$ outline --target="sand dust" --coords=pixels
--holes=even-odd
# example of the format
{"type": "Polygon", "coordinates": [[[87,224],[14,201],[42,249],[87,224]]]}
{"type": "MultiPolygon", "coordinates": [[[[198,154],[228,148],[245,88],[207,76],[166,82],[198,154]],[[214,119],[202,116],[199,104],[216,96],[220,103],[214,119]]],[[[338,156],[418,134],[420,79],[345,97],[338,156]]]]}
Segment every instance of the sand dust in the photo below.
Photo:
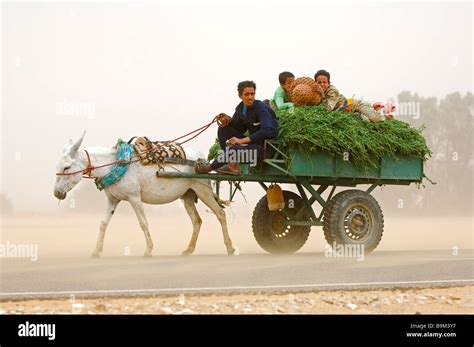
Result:
{"type": "MultiPolygon", "coordinates": [[[[2,219],[0,242],[38,244],[39,257],[88,257],[94,249],[98,234],[101,215],[75,214],[67,216],[60,214],[56,215],[21,215],[2,219]]],[[[449,218],[426,218],[422,219],[408,218],[404,219],[386,217],[384,235],[377,251],[431,250],[474,249],[473,232],[473,217],[449,218]]],[[[147,214],[154,245],[153,255],[179,255],[186,247],[192,234],[192,225],[184,209],[177,204],[149,208],[147,214]]],[[[120,256],[125,254],[141,256],[145,249],[145,239],[134,215],[130,213],[130,207],[124,204],[116,213],[110,223],[106,235],[103,256],[120,256]]],[[[254,240],[251,227],[251,211],[234,211],[230,209],[227,211],[229,232],[234,244],[239,247],[241,254],[264,252],[254,240]]],[[[202,226],[196,249],[194,254],[226,254],[220,225],[214,215],[208,212],[200,203],[198,208],[203,220],[202,226]]],[[[309,239],[300,252],[324,252],[326,244],[321,227],[313,227],[309,239]]]]}

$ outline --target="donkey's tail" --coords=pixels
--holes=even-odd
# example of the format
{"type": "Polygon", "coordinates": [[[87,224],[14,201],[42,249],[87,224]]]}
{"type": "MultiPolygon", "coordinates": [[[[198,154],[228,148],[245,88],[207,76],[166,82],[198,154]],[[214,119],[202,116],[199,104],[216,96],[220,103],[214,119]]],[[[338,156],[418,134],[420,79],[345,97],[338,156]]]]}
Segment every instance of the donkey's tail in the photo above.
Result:
{"type": "MultiPolygon", "coordinates": [[[[214,198],[217,203],[223,208],[226,206],[230,206],[231,202],[230,200],[224,200],[219,198],[216,193],[213,193],[214,198]]],[[[191,189],[190,190],[189,188],[183,196],[184,197],[188,197],[194,200],[195,204],[196,203],[198,202],[198,198],[196,193],[191,189]]]]}

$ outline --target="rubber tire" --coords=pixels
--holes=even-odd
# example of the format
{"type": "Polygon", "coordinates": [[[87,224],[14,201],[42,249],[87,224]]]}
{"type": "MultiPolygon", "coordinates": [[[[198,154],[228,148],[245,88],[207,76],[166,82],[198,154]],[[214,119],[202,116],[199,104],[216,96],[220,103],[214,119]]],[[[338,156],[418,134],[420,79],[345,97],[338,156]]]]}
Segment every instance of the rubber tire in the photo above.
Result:
{"type": "Polygon", "coordinates": [[[327,243],[332,246],[334,241],[335,241],[335,236],[332,230],[328,228],[326,228],[324,221],[325,221],[327,216],[326,211],[333,208],[334,204],[336,204],[336,200],[343,199],[343,196],[351,192],[358,191],[360,190],[350,189],[352,190],[347,190],[340,192],[333,196],[331,200],[329,201],[327,206],[325,207],[323,215],[323,228],[324,236],[326,240],[327,243]]]}
{"type": "MultiPolygon", "coordinates": [[[[272,227],[272,219],[282,212],[276,211],[271,211],[268,209],[267,198],[265,194],[260,200],[255,207],[252,218],[252,227],[254,236],[258,244],[266,251],[273,254],[284,254],[293,253],[297,251],[304,245],[307,240],[312,226],[291,226],[288,236],[282,237],[277,237],[272,227]]],[[[285,203],[285,210],[290,211],[298,211],[304,202],[300,196],[290,191],[283,191],[285,203]],[[288,203],[291,198],[294,202],[294,208],[290,209],[288,203]]],[[[306,211],[300,220],[310,220],[309,211],[306,211]]]]}
{"type": "Polygon", "coordinates": [[[340,245],[363,244],[365,253],[368,254],[374,250],[380,242],[383,235],[384,221],[383,213],[377,201],[369,194],[364,191],[358,190],[347,190],[337,194],[331,199],[326,208],[323,217],[323,229],[326,240],[331,247],[335,244],[340,245]],[[344,222],[345,216],[351,206],[358,204],[364,207],[371,217],[372,227],[368,234],[360,241],[352,239],[347,235],[344,226],[344,222]]]}

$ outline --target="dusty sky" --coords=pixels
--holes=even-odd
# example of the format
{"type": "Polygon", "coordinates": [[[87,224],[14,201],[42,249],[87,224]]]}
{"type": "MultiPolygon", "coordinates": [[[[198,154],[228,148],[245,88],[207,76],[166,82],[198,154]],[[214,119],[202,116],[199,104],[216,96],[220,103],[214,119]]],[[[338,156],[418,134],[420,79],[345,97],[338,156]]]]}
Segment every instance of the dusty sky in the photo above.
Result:
{"type": "MultiPolygon", "coordinates": [[[[447,93],[472,91],[472,4],[439,2],[405,3],[320,3],[307,4],[256,2],[247,1],[238,4],[204,3],[159,4],[155,3],[34,3],[12,2],[2,3],[1,28],[2,32],[1,185],[0,190],[12,199],[16,209],[54,211],[58,205],[52,194],[55,168],[65,142],[70,138],[76,138],[87,128],[86,145],[112,146],[118,138],[127,139],[135,135],[147,135],[153,139],[166,140],[176,137],[206,123],[219,112],[231,113],[238,102],[236,86],[240,80],[251,79],[257,82],[257,98],[270,98],[278,85],[277,74],[287,69],[298,76],[313,76],[316,70],[323,68],[332,72],[332,82],[347,96],[355,95],[371,101],[387,101],[404,89],[426,96],[444,97],[447,93]]],[[[206,153],[217,132],[214,127],[191,144],[206,153]]]]}

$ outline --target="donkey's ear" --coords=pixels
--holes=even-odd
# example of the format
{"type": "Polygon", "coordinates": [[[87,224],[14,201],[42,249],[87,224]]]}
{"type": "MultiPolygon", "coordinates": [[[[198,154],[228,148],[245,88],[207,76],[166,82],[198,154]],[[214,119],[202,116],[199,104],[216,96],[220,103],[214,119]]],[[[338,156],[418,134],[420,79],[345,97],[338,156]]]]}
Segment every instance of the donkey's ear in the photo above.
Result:
{"type": "Polygon", "coordinates": [[[82,143],[83,140],[86,133],[86,131],[84,131],[80,139],[77,140],[76,143],[73,144],[70,150],[70,154],[73,155],[75,155],[77,152],[82,143]]]}
{"type": "Polygon", "coordinates": [[[74,143],[72,139],[68,139],[70,140],[64,145],[63,150],[63,154],[67,154],[65,153],[69,152],[70,148],[72,147],[74,143]]]}

